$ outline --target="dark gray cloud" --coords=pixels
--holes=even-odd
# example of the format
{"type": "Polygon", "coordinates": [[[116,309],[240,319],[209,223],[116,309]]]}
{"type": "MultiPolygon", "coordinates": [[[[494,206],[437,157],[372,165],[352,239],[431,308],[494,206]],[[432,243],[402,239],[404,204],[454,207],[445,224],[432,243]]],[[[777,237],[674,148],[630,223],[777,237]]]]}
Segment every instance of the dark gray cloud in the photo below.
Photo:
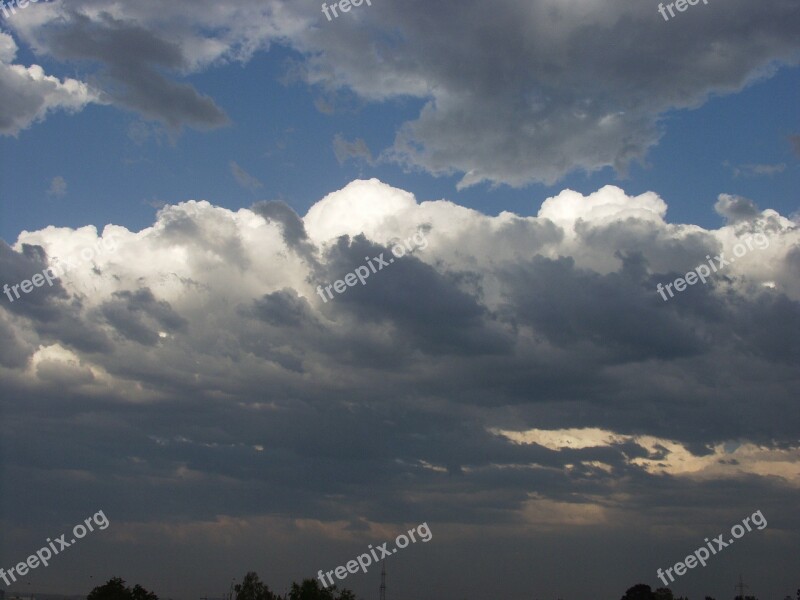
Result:
{"type": "Polygon", "coordinates": [[[174,311],[168,302],[161,300],[157,300],[149,288],[142,288],[134,292],[126,291],[114,292],[111,300],[104,302],[100,309],[103,316],[112,327],[120,334],[126,338],[144,345],[154,346],[160,339],[160,329],[171,333],[184,331],[189,322],[174,311]]]}
{"type": "Polygon", "coordinates": [[[31,351],[24,346],[14,331],[5,320],[0,319],[0,337],[4,341],[0,348],[0,364],[9,368],[19,368],[24,367],[31,352],[31,351]]]}
{"type": "Polygon", "coordinates": [[[753,220],[759,216],[760,212],[757,205],[752,201],[746,198],[740,196],[725,194],[720,194],[717,202],[714,207],[716,212],[725,218],[728,223],[735,223],[739,221],[753,220]]]}
{"type": "Polygon", "coordinates": [[[773,61],[796,62],[797,40],[794,34],[800,22],[800,8],[782,0],[758,4],[735,0],[722,6],[706,5],[683,17],[680,23],[665,23],[653,5],[620,1],[593,3],[506,0],[488,5],[477,0],[428,3],[421,1],[389,2],[360,12],[358,19],[338,19],[334,26],[321,27],[300,37],[301,47],[320,52],[309,57],[305,79],[335,89],[350,89],[370,100],[411,94],[427,101],[418,118],[405,124],[385,157],[437,174],[462,173],[461,187],[485,181],[521,185],[534,181],[552,183],[572,170],[592,171],[609,166],[623,172],[630,162],[641,160],[662,135],[659,117],[668,110],[696,107],[714,93],[727,93],[742,88],[773,61]],[[745,27],[750,32],[745,40],[740,33],[745,27]],[[720,61],[717,48],[727,49],[720,61]]]}
{"type": "Polygon", "coordinates": [[[307,301],[303,298],[299,297],[293,289],[285,289],[268,294],[259,299],[254,301],[251,314],[257,318],[277,327],[299,327],[305,322],[313,319],[311,309],[307,301]]]}
{"type": "Polygon", "coordinates": [[[40,320],[46,320],[56,317],[57,311],[52,302],[53,298],[66,298],[67,294],[57,277],[51,279],[53,285],[42,285],[25,294],[20,288],[13,289],[14,285],[19,285],[22,281],[31,279],[35,274],[40,274],[50,266],[44,248],[37,245],[23,244],[20,252],[16,252],[4,241],[0,239],[0,280],[11,289],[11,293],[5,292],[2,298],[7,310],[28,316],[35,316],[40,320]]]}
{"type": "Polygon", "coordinates": [[[508,287],[506,312],[523,324],[529,325],[557,346],[591,343],[594,339],[602,347],[599,352],[608,353],[607,360],[627,362],[636,360],[689,358],[709,348],[691,320],[681,319],[671,310],[664,310],[663,301],[651,293],[656,284],[654,279],[630,266],[634,259],[625,259],[621,271],[604,275],[577,270],[572,259],[566,257],[554,260],[536,256],[529,265],[522,265],[507,274],[508,287]]]}
{"type": "Polygon", "coordinates": [[[292,208],[284,202],[279,200],[261,201],[253,205],[252,210],[268,221],[277,223],[281,229],[283,239],[287,246],[314,266],[316,249],[309,241],[305,226],[302,220],[292,208]]]}
{"type": "Polygon", "coordinates": [[[63,270],[57,268],[49,272],[51,284],[50,286],[42,273],[52,266],[43,247],[23,243],[19,254],[0,239],[0,281],[9,284],[11,299],[5,294],[0,301],[4,309],[10,314],[27,319],[28,325],[47,341],[58,341],[84,352],[104,352],[112,349],[106,334],[84,314],[85,306],[80,294],[72,295],[68,294],[58,276],[63,270]],[[44,280],[40,287],[33,287],[31,292],[26,294],[20,287],[15,292],[12,286],[19,285],[24,281],[31,281],[36,274],[44,280]],[[16,293],[20,293],[20,298],[16,298],[16,293]]]}
{"type": "Polygon", "coordinates": [[[361,235],[352,240],[343,237],[331,248],[327,257],[327,282],[331,283],[362,265],[369,267],[370,262],[377,271],[365,285],[356,285],[330,302],[330,311],[347,310],[358,320],[393,326],[395,342],[426,353],[488,354],[509,351],[511,341],[493,321],[478,299],[460,290],[455,277],[443,274],[411,255],[396,257],[390,248],[372,244],[361,235]],[[379,271],[380,261],[387,263],[379,271]]]}
{"type": "Polygon", "coordinates": [[[103,65],[110,84],[104,86],[104,92],[116,103],[177,130],[186,125],[202,129],[219,127],[228,124],[228,118],[212,99],[197,92],[192,86],[168,80],[161,71],[180,71],[188,68],[189,62],[178,44],[165,39],[155,32],[132,22],[115,18],[103,11],[95,21],[76,10],[68,13],[68,19],[43,35],[51,52],[62,59],[96,61],[103,65]]]}

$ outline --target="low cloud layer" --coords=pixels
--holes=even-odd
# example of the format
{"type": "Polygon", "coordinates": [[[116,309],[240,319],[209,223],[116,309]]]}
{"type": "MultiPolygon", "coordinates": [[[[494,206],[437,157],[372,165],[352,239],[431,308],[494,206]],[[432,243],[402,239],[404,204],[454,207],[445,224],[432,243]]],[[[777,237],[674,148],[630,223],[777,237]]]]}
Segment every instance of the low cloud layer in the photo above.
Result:
{"type": "Polygon", "coordinates": [[[452,544],[484,526],[511,536],[595,524],[648,531],[741,517],[759,508],[784,520],[774,526],[796,537],[798,524],[788,517],[800,489],[797,390],[800,373],[800,230],[797,223],[742,198],[721,196],[716,207],[729,221],[717,230],[665,223],[666,203],[653,192],[631,197],[611,186],[586,196],[567,190],[544,202],[538,216],[525,218],[506,212],[493,218],[443,200],[420,203],[410,194],[375,181],[356,181],[316,203],[302,220],[282,203],[268,202],[234,212],[198,200],[164,207],[151,227],[135,233],[111,224],[103,230],[50,228],[21,234],[13,247],[0,247],[0,282],[15,284],[56,261],[78,257],[86,247],[105,248],[57,281],[0,307],[4,468],[13,495],[6,498],[6,514],[18,526],[35,528],[57,494],[66,521],[100,505],[119,526],[117,543],[151,543],[160,528],[179,528],[183,539],[222,536],[238,519],[253,526],[297,529],[295,539],[357,540],[392,531],[392,524],[425,519],[452,544]],[[664,302],[655,289],[757,232],[768,237],[769,247],[754,250],[711,278],[664,302]],[[328,284],[412,235],[424,235],[427,243],[324,304],[315,288],[328,284]]]}

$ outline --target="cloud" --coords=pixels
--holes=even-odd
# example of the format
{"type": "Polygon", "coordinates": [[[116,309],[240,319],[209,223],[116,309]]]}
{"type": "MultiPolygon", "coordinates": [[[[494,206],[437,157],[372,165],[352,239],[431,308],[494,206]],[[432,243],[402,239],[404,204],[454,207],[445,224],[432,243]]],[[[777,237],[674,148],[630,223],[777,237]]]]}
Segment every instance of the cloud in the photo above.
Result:
{"type": "Polygon", "coordinates": [[[332,103],[324,98],[316,98],[314,101],[314,106],[319,112],[327,115],[331,115],[335,113],[335,109],[332,103]]]}
{"type": "MultiPolygon", "coordinates": [[[[123,444],[142,457],[157,451],[140,434],[190,440],[163,446],[150,474],[172,472],[190,457],[197,481],[227,486],[248,479],[292,493],[266,495],[262,508],[325,520],[348,514],[351,493],[369,519],[394,519],[398,506],[381,503],[395,492],[393,477],[413,476],[434,486],[440,467],[480,489],[488,476],[511,494],[518,484],[493,469],[517,463],[559,468],[577,458],[505,443],[490,432],[512,406],[520,429],[597,428],[625,447],[577,448],[588,470],[594,462],[609,465],[608,485],[625,485],[617,474],[646,467],[633,459],[653,454],[652,448],[634,451],[637,435],[669,440],[694,452],[739,438],[768,449],[796,442],[797,421],[781,408],[795,396],[789,367],[799,356],[800,292],[791,256],[800,241],[797,225],[771,211],[760,211],[761,220],[744,223],[737,218],[756,209],[727,197],[719,202],[731,222],[717,230],[665,223],[666,204],[653,192],[634,197],[608,186],[586,197],[569,190],[546,200],[535,218],[503,213],[494,218],[444,201],[417,203],[412,195],[374,180],[357,181],[317,202],[302,219],[282,203],[263,203],[233,212],[196,200],[162,208],[154,225],[136,234],[114,226],[118,249],[68,273],[56,287],[39,289],[12,304],[4,300],[0,321],[15,344],[0,361],[12,384],[9,399],[34,385],[43,399],[57,381],[59,394],[76,398],[69,412],[101,395],[103,412],[119,420],[128,433],[82,466],[100,472],[109,459],[119,466],[123,444]],[[754,230],[770,236],[770,247],[740,259],[722,275],[664,305],[654,285],[701,262],[706,254],[725,251],[754,230]],[[333,281],[418,231],[429,243],[326,304],[317,297],[315,286],[333,281]],[[295,472],[320,455],[330,457],[330,472],[304,492],[295,472]],[[320,494],[345,492],[335,480],[365,451],[374,461],[350,476],[350,489],[339,503],[320,502],[320,494]],[[372,447],[360,438],[381,419],[394,419],[396,429],[372,447]],[[181,423],[176,408],[191,398],[196,416],[191,423],[181,423]],[[260,468],[248,447],[262,445],[269,459],[260,468]],[[143,424],[128,421],[123,406],[136,406],[143,424]],[[359,416],[354,421],[339,412],[346,405],[359,416]],[[756,411],[750,399],[757,392],[762,398],[756,411]],[[277,468],[280,455],[291,471],[277,468]]],[[[24,233],[0,263],[1,280],[15,283],[41,270],[54,255],[65,256],[100,239],[89,230],[49,229],[24,233]]],[[[466,523],[490,517],[456,497],[441,506],[466,523]]],[[[562,481],[540,489],[554,502],[576,480],[566,472],[562,481]]],[[[198,519],[221,509],[211,496],[192,509],[198,519]]],[[[78,455],[68,439],[61,461],[70,466],[78,455]]],[[[753,462],[747,468],[755,478],[768,472],[753,462]]],[[[239,501],[224,509],[233,512],[250,510],[239,501]]],[[[503,510],[522,510],[520,502],[509,501],[503,510]]],[[[24,430],[10,441],[26,446],[24,430]]],[[[787,486],[799,483],[784,470],[787,486]]],[[[168,518],[168,506],[154,514],[168,518]]]]}
{"type": "Polygon", "coordinates": [[[309,239],[303,220],[283,201],[273,200],[275,201],[262,201],[255,204],[251,210],[260,215],[268,222],[277,224],[281,229],[283,240],[287,247],[305,259],[309,265],[316,265],[316,249],[309,239]]]}
{"type": "Polygon", "coordinates": [[[780,163],[778,164],[744,164],[737,167],[732,167],[733,173],[735,177],[746,176],[772,176],[776,174],[781,173],[786,169],[786,163],[780,163]]]}
{"type": "Polygon", "coordinates": [[[141,288],[135,292],[125,291],[114,292],[111,299],[104,302],[100,309],[104,317],[117,333],[128,339],[132,340],[144,345],[154,345],[162,338],[173,332],[186,330],[187,321],[173,310],[167,301],[157,301],[149,288],[141,288]],[[147,320],[152,323],[151,327],[147,327],[147,320]]]}
{"type": "Polygon", "coordinates": [[[17,51],[17,45],[9,34],[0,31],[0,108],[0,134],[15,136],[33,123],[44,119],[48,113],[58,110],[76,112],[81,110],[90,103],[104,103],[99,92],[91,88],[88,84],[71,78],[60,79],[46,74],[41,66],[34,64],[28,67],[18,64],[13,64],[17,51]]]}
{"type": "Polygon", "coordinates": [[[248,173],[233,160],[229,164],[231,173],[239,185],[244,188],[254,192],[264,187],[263,185],[259,180],[248,173]]]}
{"type": "Polygon", "coordinates": [[[793,150],[796,155],[800,156],[800,135],[790,135],[789,138],[793,150]]]}
{"type": "Polygon", "coordinates": [[[67,184],[65,179],[61,176],[55,176],[52,180],[49,188],[46,194],[57,197],[62,197],[66,195],[67,189],[67,184]]]}
{"type": "MultiPolygon", "coordinates": [[[[752,444],[731,445],[719,444],[702,453],[695,452],[673,441],[645,436],[626,436],[598,429],[587,429],[507,431],[498,429],[492,432],[505,437],[518,444],[536,444],[559,452],[568,449],[600,448],[633,443],[647,450],[648,455],[632,458],[630,462],[643,467],[649,472],[686,476],[691,476],[700,480],[709,479],[734,478],[746,471],[770,472],[778,477],[794,480],[800,458],[800,449],[771,452],[752,444]]],[[[584,466],[603,468],[602,463],[591,463],[584,466]]]]}
{"type": "Polygon", "coordinates": [[[732,223],[745,220],[751,220],[757,218],[761,214],[758,207],[752,200],[739,196],[727,194],[720,194],[714,208],[717,213],[725,218],[727,222],[732,223]]]}
{"type": "Polygon", "coordinates": [[[133,121],[128,127],[126,132],[129,139],[138,146],[145,144],[148,140],[153,139],[159,145],[161,145],[164,134],[168,133],[160,126],[142,121],[133,121]]]}
{"type": "Polygon", "coordinates": [[[344,164],[349,159],[361,159],[369,165],[373,165],[373,159],[372,154],[366,143],[363,139],[358,138],[351,142],[346,141],[341,134],[335,134],[333,142],[334,153],[340,165],[344,164]]]}
{"type": "Polygon", "coordinates": [[[796,64],[797,38],[791,33],[800,18],[800,11],[778,0],[755,7],[739,1],[726,5],[724,20],[712,6],[680,24],[687,41],[675,47],[673,30],[665,26],[654,7],[619,1],[605,3],[507,0],[490,5],[477,0],[436,4],[392,2],[331,27],[320,27],[300,37],[299,47],[310,50],[303,77],[320,88],[350,89],[366,100],[380,101],[407,95],[425,102],[418,116],[401,127],[394,143],[382,156],[435,174],[461,174],[461,189],[484,181],[520,186],[539,181],[551,184],[573,170],[594,171],[610,166],[623,173],[631,161],[641,161],[664,132],[660,117],[670,110],[698,107],[714,94],[732,93],[769,74],[777,61],[796,64]],[[744,42],[739,32],[745,25],[768,41],[765,45],[744,42]],[[726,56],[720,61],[718,48],[726,48],[726,56]]]}
{"type": "MultiPolygon", "coordinates": [[[[15,30],[28,44],[63,61],[94,60],[103,65],[105,95],[115,103],[173,127],[214,128],[229,122],[223,110],[189,85],[166,78],[199,72],[232,61],[246,61],[275,42],[288,45],[298,52],[291,71],[293,79],[307,82],[317,98],[353,97],[359,104],[411,97],[423,104],[418,115],[400,126],[393,144],[380,153],[381,158],[439,175],[460,174],[460,189],[484,182],[522,186],[535,182],[553,183],[571,172],[613,168],[622,173],[634,161],[641,161],[663,133],[662,116],[671,110],[696,108],[715,95],[733,93],[773,73],[779,64],[797,64],[799,9],[795,4],[777,0],[754,3],[736,0],[722,8],[707,5],[680,24],[686,42],[675,46],[674,28],[666,25],[653,6],[616,0],[603,3],[550,0],[502,0],[490,6],[480,0],[445,0],[434,7],[420,0],[391,0],[332,24],[320,23],[319,7],[277,0],[247,0],[224,6],[210,0],[173,2],[167,10],[142,3],[115,4],[102,0],[78,0],[67,7],[57,4],[16,16],[15,30]]],[[[331,110],[328,100],[316,105],[323,111],[331,110]]],[[[339,156],[349,156],[347,147],[341,145],[339,156]]],[[[349,148],[364,157],[364,147],[349,148]]]]}
{"type": "Polygon", "coordinates": [[[113,10],[96,12],[80,5],[66,7],[59,5],[52,9],[51,20],[43,23],[21,23],[19,32],[26,41],[64,61],[95,61],[104,66],[98,80],[102,86],[105,101],[136,112],[148,119],[158,121],[176,132],[185,126],[201,129],[218,128],[229,123],[228,117],[209,97],[201,95],[190,85],[167,79],[165,72],[188,72],[192,67],[192,61],[186,57],[180,44],[170,39],[157,27],[149,29],[131,19],[112,16],[113,10]]]}
{"type": "Polygon", "coordinates": [[[20,492],[9,497],[6,513],[34,537],[55,493],[70,520],[89,497],[117,522],[113,556],[144,569],[153,535],[181,549],[187,538],[217,540],[242,560],[258,552],[236,528],[270,531],[287,542],[280,550],[309,573],[330,559],[302,555],[310,539],[337,554],[391,535],[416,514],[456,547],[477,536],[501,548],[555,532],[572,545],[600,527],[605,541],[627,556],[626,536],[683,528],[727,526],[728,513],[750,515],[753,496],[766,514],[793,514],[800,487],[795,399],[800,345],[800,296],[797,223],[738,197],[721,195],[717,208],[727,221],[718,230],[665,222],[667,204],[653,192],[632,196],[611,185],[586,195],[567,190],[545,200],[536,216],[488,215],[443,200],[418,203],[412,194],[374,180],[360,180],[319,199],[302,218],[280,201],[232,211],[197,200],[163,207],[152,225],[136,233],[117,227],[23,231],[13,246],[0,245],[0,283],[16,283],[113,235],[117,248],[71,270],[51,287],[38,288],[12,303],[0,294],[0,375],[3,379],[1,438],[17,450],[4,461],[6,484],[20,492]],[[748,253],[709,280],[664,304],[655,283],[672,279],[757,232],[769,237],[769,247],[748,253]],[[427,243],[325,304],[315,287],[333,282],[411,235],[424,235],[427,243]]]}

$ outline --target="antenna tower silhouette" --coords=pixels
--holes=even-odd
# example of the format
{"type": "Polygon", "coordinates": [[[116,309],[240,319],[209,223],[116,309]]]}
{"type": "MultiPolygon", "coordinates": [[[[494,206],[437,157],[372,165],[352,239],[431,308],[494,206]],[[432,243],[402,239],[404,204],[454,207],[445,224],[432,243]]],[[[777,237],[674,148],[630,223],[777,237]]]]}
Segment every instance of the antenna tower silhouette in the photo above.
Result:
{"type": "Polygon", "coordinates": [[[742,599],[740,600],[744,600],[745,596],[744,595],[744,589],[750,587],[743,583],[743,579],[741,574],[740,572],[739,582],[735,587],[739,592],[737,597],[742,599]]]}
{"type": "Polygon", "coordinates": [[[379,595],[380,600],[386,600],[386,579],[385,560],[382,560],[381,582],[380,587],[380,597],[379,595]]]}

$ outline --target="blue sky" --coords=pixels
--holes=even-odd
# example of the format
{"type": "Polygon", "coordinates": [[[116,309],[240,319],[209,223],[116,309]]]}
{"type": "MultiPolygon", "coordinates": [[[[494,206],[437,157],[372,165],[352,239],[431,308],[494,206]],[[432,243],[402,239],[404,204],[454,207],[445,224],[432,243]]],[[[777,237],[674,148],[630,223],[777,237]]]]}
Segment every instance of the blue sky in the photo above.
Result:
{"type": "MultiPolygon", "coordinates": [[[[737,194],[787,215],[797,211],[800,164],[788,137],[800,131],[800,70],[784,67],[737,93],[715,96],[698,108],[668,111],[659,119],[663,137],[647,154],[644,166],[634,162],[626,176],[607,167],[588,175],[579,169],[552,185],[533,184],[520,188],[482,184],[461,191],[455,188],[460,176],[437,176],[387,163],[371,166],[362,161],[337,162],[333,149],[333,137],[339,133],[348,141],[362,137],[375,156],[391,145],[397,128],[417,114],[423,102],[409,98],[372,103],[351,99],[345,112],[325,115],[314,106],[315,90],[299,82],[284,82],[290,60],[298,60],[297,53],[278,45],[256,55],[245,65],[229,64],[186,79],[199,90],[212,97],[230,115],[231,125],[211,131],[186,130],[173,134],[128,112],[108,106],[91,106],[77,114],[57,113],[12,137],[0,137],[2,193],[2,237],[13,242],[18,232],[53,225],[73,227],[91,223],[99,227],[112,222],[138,230],[152,222],[154,205],[201,198],[232,209],[251,205],[254,200],[282,199],[302,214],[314,202],[356,178],[374,177],[403,189],[413,190],[419,200],[444,198],[492,215],[505,210],[524,215],[536,214],[542,201],[568,187],[586,194],[607,184],[621,185],[631,195],[654,190],[669,203],[668,221],[711,226],[721,222],[712,207],[719,193],[737,194]],[[230,173],[232,160],[264,185],[256,190],[243,189],[230,173]],[[771,174],[734,173],[742,165],[783,165],[782,171],[771,174]],[[68,186],[65,196],[48,195],[53,177],[63,177],[68,186]],[[129,132],[134,127],[151,133],[145,140],[134,141],[129,132]]],[[[76,73],[50,61],[59,77],[76,73]]],[[[19,54],[23,62],[34,60],[29,52],[19,54]]]]}

